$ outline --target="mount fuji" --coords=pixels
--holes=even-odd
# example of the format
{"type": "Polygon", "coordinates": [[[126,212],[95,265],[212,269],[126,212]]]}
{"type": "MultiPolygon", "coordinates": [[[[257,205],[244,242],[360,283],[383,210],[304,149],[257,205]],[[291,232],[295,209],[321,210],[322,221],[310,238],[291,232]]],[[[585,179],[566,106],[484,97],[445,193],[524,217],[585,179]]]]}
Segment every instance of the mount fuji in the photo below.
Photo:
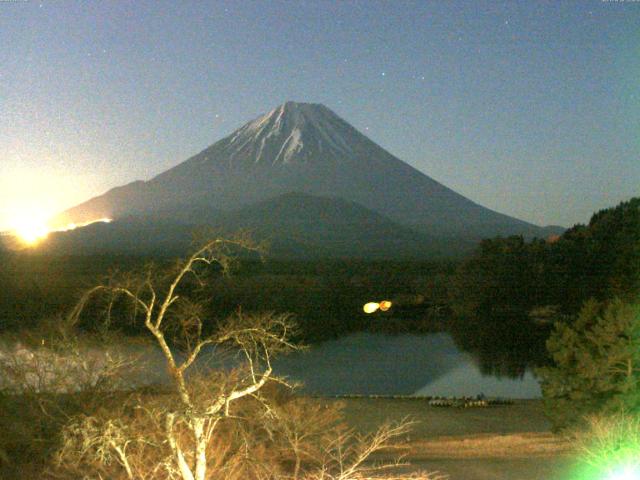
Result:
{"type": "Polygon", "coordinates": [[[147,181],[137,181],[108,191],[58,215],[53,222],[58,225],[83,224],[98,218],[113,218],[113,224],[93,228],[117,228],[119,220],[131,225],[138,219],[157,224],[176,223],[188,228],[197,225],[232,225],[257,230],[268,236],[287,235],[301,239],[311,248],[317,232],[308,235],[310,225],[326,230],[338,244],[347,224],[361,231],[357,241],[385,248],[380,236],[398,237],[387,243],[397,249],[403,238],[410,244],[444,244],[454,240],[466,245],[486,237],[515,234],[544,237],[557,230],[553,227],[540,227],[483,207],[457,193],[397,158],[375,143],[325,106],[318,104],[288,102],[250,122],[196,155],[147,181]],[[278,216],[287,215],[286,229],[278,216]]]}

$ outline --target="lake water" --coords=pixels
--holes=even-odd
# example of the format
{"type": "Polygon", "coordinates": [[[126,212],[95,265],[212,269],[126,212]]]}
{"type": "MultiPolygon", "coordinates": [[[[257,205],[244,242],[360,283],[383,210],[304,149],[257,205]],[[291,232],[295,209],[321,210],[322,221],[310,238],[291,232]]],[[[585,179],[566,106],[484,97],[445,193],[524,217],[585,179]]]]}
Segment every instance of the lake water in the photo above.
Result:
{"type": "Polygon", "coordinates": [[[383,334],[357,333],[315,346],[305,352],[300,352],[275,360],[275,373],[303,382],[305,391],[312,394],[331,395],[358,394],[451,396],[473,396],[482,393],[489,397],[536,398],[541,396],[539,384],[531,373],[527,372],[522,379],[501,378],[483,375],[471,355],[458,349],[449,334],[443,333],[423,335],[402,334],[392,336],[383,334]]]}
{"type": "MultiPolygon", "coordinates": [[[[500,378],[482,375],[472,355],[458,350],[449,334],[443,333],[420,335],[405,334],[391,335],[368,333],[357,333],[314,346],[308,350],[277,358],[274,363],[275,373],[303,383],[305,392],[322,395],[342,395],[355,394],[447,396],[473,396],[482,393],[489,397],[536,398],[541,396],[540,387],[530,372],[521,379],[500,378]]],[[[7,354],[32,366],[34,378],[42,379],[57,372],[73,381],[77,358],[60,357],[48,350],[33,350],[16,345],[0,345],[0,362],[7,354]]],[[[109,350],[132,359],[141,355],[144,360],[144,367],[128,372],[128,382],[135,384],[162,383],[168,381],[164,358],[156,345],[140,346],[126,344],[109,350]]],[[[227,350],[203,353],[200,363],[205,369],[215,365],[232,366],[239,358],[227,350]]],[[[89,348],[83,355],[86,359],[95,357],[98,366],[105,352],[89,348]]]]}

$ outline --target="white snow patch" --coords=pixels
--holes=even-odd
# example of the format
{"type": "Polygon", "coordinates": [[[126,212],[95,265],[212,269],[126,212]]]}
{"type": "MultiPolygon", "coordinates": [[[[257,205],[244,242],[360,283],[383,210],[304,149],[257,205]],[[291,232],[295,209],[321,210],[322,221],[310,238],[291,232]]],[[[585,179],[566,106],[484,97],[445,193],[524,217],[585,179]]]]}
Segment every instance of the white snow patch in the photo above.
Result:
{"type": "Polygon", "coordinates": [[[327,109],[319,105],[288,102],[243,126],[228,140],[227,149],[230,158],[239,158],[252,157],[254,164],[269,160],[274,164],[282,163],[287,164],[315,156],[312,153],[322,154],[322,158],[349,158],[352,154],[350,145],[353,139],[345,138],[343,125],[338,117],[327,109]],[[277,151],[275,157],[271,159],[264,157],[277,151]]]}
{"type": "Polygon", "coordinates": [[[294,128],[290,135],[288,136],[274,160],[273,163],[278,163],[282,156],[282,163],[288,164],[292,160],[296,153],[300,152],[304,148],[304,144],[302,140],[302,133],[299,128],[294,128]]]}

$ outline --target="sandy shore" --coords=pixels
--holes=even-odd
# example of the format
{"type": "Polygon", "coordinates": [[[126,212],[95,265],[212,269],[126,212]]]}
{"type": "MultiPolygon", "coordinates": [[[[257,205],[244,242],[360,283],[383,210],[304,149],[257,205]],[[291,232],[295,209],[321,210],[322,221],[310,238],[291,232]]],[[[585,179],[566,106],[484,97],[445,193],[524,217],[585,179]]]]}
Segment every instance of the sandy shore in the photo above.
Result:
{"type": "Polygon", "coordinates": [[[346,420],[352,427],[363,433],[369,432],[385,421],[398,422],[407,416],[416,422],[410,434],[402,440],[398,450],[389,454],[404,454],[411,465],[408,470],[425,470],[448,475],[451,480],[565,480],[570,477],[570,472],[573,461],[571,444],[564,438],[551,433],[549,421],[545,418],[540,400],[517,401],[512,405],[468,409],[431,407],[423,400],[363,399],[344,399],[346,420]]]}

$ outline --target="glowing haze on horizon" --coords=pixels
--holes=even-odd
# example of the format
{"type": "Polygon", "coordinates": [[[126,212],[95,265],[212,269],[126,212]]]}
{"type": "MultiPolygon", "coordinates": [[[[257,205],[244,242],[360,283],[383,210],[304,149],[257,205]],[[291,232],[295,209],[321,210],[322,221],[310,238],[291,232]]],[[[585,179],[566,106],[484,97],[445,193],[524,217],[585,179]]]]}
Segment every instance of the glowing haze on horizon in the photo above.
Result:
{"type": "Polygon", "coordinates": [[[50,233],[70,231],[96,223],[109,223],[113,220],[110,218],[100,218],[79,224],[71,223],[59,228],[51,227],[47,219],[38,212],[28,211],[24,210],[21,215],[16,215],[12,220],[11,227],[2,234],[9,235],[17,238],[22,245],[30,247],[36,246],[46,239],[50,233]]]}
{"type": "Polygon", "coordinates": [[[0,43],[12,46],[1,51],[0,92],[0,231],[15,227],[15,216],[26,209],[44,218],[135,179],[146,180],[190,157],[255,117],[288,100],[323,103],[391,153],[479,204],[539,225],[587,222],[591,213],[640,194],[640,2],[519,2],[487,0],[444,2],[308,2],[176,1],[99,2],[69,1],[0,2],[0,43]]]}

